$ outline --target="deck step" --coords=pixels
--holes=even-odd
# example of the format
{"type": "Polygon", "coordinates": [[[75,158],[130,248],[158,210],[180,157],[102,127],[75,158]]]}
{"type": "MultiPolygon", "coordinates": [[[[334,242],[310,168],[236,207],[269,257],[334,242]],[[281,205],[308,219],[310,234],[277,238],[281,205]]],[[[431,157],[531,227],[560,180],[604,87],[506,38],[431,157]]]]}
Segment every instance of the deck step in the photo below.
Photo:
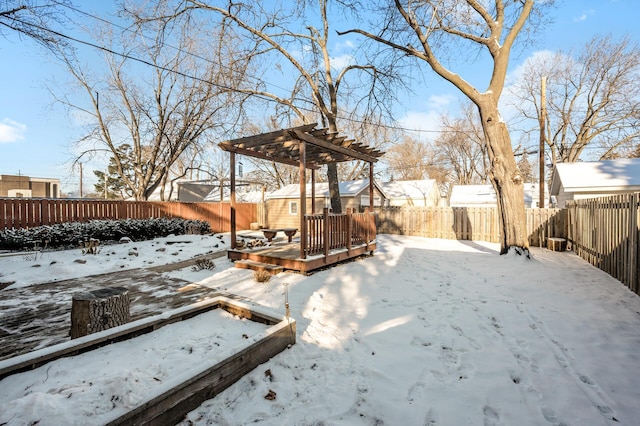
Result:
{"type": "Polygon", "coordinates": [[[271,275],[275,275],[279,273],[283,272],[284,268],[282,266],[270,264],[249,260],[238,260],[234,263],[236,268],[248,269],[260,271],[268,271],[271,275]]]}

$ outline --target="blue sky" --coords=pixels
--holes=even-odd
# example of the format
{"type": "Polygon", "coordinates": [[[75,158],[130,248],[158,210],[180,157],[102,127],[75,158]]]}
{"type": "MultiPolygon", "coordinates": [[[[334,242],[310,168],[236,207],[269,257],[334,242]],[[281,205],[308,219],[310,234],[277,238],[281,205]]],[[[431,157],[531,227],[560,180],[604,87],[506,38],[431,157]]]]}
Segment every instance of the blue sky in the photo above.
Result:
{"type": "MultiPolygon", "coordinates": [[[[67,79],[65,71],[44,53],[41,48],[30,40],[9,33],[0,38],[0,155],[0,174],[20,174],[41,177],[60,178],[64,192],[77,191],[79,180],[78,170],[71,170],[72,144],[81,134],[80,124],[59,105],[54,103],[46,84],[59,84],[67,79]]],[[[509,69],[514,70],[537,51],[579,48],[595,34],[612,34],[617,37],[627,34],[640,43],[640,32],[637,28],[637,18],[640,14],[640,0],[566,0],[559,2],[554,14],[554,23],[538,36],[539,42],[529,50],[513,58],[509,69]]],[[[439,115],[452,108],[457,108],[461,98],[455,88],[430,77],[428,82],[413,95],[407,95],[399,112],[399,122],[404,128],[436,129],[439,115]]],[[[111,2],[97,2],[85,0],[74,2],[80,9],[111,19],[107,14],[111,2]]],[[[92,166],[84,171],[84,188],[93,183],[92,166]]],[[[88,61],[92,54],[87,48],[82,48],[88,61]]]]}

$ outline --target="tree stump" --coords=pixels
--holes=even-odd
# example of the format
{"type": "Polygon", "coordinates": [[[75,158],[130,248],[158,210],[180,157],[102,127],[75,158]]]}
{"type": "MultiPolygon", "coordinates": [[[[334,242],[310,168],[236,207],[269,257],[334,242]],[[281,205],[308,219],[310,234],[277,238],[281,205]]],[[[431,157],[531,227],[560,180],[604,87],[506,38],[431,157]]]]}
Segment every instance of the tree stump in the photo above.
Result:
{"type": "Polygon", "coordinates": [[[72,298],[71,323],[71,329],[70,334],[73,339],[121,325],[128,323],[130,320],[130,301],[128,289],[121,287],[108,288],[74,294],[72,298]]]}
{"type": "Polygon", "coordinates": [[[567,243],[566,239],[562,238],[551,237],[547,238],[547,247],[549,250],[556,251],[566,251],[566,247],[567,243]]]}

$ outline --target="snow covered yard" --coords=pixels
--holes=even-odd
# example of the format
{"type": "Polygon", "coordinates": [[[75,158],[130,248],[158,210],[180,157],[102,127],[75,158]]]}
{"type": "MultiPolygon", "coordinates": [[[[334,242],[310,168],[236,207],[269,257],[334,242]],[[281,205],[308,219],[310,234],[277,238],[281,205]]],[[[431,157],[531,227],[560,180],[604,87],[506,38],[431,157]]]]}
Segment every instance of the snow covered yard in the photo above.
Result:
{"type": "MultiPolygon", "coordinates": [[[[618,282],[572,254],[533,249],[533,261],[516,255],[498,256],[496,244],[380,235],[376,255],[307,276],[284,273],[263,284],[255,283],[250,271],[233,268],[229,262],[218,262],[214,271],[181,270],[169,273],[191,278],[199,284],[237,294],[284,314],[285,292],[298,328],[297,343],[188,415],[183,424],[279,424],[500,425],[567,425],[640,424],[640,299],[618,282]],[[264,398],[271,390],[276,399],[264,398]]],[[[5,404],[0,406],[0,424],[54,424],[46,412],[38,419],[5,404]]],[[[47,408],[56,413],[55,404],[47,408]]],[[[29,384],[12,383],[17,387],[29,384]]]]}

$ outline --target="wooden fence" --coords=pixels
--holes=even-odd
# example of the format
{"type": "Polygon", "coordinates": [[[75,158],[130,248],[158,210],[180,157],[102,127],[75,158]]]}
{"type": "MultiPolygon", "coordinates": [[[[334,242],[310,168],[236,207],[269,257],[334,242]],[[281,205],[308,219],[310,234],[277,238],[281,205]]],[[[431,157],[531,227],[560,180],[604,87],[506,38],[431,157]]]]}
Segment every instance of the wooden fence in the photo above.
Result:
{"type": "MultiPolygon", "coordinates": [[[[491,207],[387,207],[376,210],[376,222],[379,233],[399,234],[434,238],[468,240],[478,240],[492,242],[499,242],[500,234],[498,213],[497,208],[491,207]]],[[[545,246],[547,237],[567,238],[567,212],[563,209],[526,209],[527,230],[530,246],[545,246]]]]}
{"type": "Polygon", "coordinates": [[[567,205],[569,224],[569,234],[568,239],[572,243],[573,251],[588,262],[609,274],[620,281],[636,293],[640,295],[639,252],[638,248],[640,223],[639,221],[640,193],[634,193],[584,200],[567,201],[567,205]]]}
{"type": "MultiPolygon", "coordinates": [[[[230,232],[230,203],[218,203],[200,202],[192,203],[176,202],[101,200],[90,200],[7,198],[0,198],[0,229],[24,228],[68,222],[80,222],[98,219],[138,219],[171,217],[204,221],[208,222],[213,232],[230,232]]],[[[257,205],[250,203],[238,203],[236,211],[237,229],[249,229],[252,222],[256,222],[257,216],[257,205]]]]}

